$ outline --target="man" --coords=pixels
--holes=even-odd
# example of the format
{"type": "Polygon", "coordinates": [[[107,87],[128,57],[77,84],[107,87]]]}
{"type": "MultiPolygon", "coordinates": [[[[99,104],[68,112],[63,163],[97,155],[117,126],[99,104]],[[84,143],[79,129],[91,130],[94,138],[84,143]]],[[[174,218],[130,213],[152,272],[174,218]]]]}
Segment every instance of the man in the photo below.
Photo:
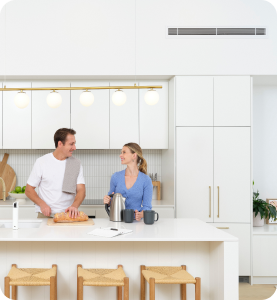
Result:
{"type": "Polygon", "coordinates": [[[72,129],[63,128],[56,131],[54,139],[56,150],[37,159],[27,183],[25,192],[26,196],[34,202],[39,218],[53,217],[54,213],[69,212],[70,217],[76,218],[79,214],[78,208],[85,198],[85,183],[83,175],[83,169],[80,161],[73,157],[72,154],[76,149],[75,142],[76,144],[75,137],[76,132],[72,129]],[[71,183],[73,178],[74,183],[69,186],[73,189],[73,193],[64,191],[64,182],[66,177],[70,177],[71,183]],[[70,164],[71,161],[75,161],[74,170],[67,171],[66,164],[70,164]],[[39,186],[38,195],[34,189],[39,186]],[[74,171],[76,175],[74,178],[74,171]]]}

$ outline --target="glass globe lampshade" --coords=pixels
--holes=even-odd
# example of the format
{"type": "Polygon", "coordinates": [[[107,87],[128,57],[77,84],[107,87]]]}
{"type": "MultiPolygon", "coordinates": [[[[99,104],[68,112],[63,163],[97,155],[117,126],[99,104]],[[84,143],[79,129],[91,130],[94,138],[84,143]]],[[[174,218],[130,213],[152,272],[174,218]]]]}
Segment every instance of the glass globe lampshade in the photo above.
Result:
{"type": "Polygon", "coordinates": [[[112,100],[115,105],[119,106],[123,105],[126,101],[127,98],[125,93],[123,91],[119,90],[118,90],[113,93],[112,100]]]}
{"type": "Polygon", "coordinates": [[[49,94],[46,99],[48,106],[52,108],[56,108],[60,106],[62,102],[62,98],[60,94],[58,92],[54,91],[50,93],[49,94]]]}
{"type": "Polygon", "coordinates": [[[80,102],[83,106],[87,107],[93,104],[94,100],[94,96],[91,91],[85,90],[87,91],[82,92],[80,96],[80,102]]]}
{"type": "Polygon", "coordinates": [[[30,101],[29,97],[28,96],[25,92],[21,91],[17,93],[14,99],[14,102],[17,107],[22,109],[28,106],[28,105],[30,101]]]}
{"type": "Polygon", "coordinates": [[[148,105],[153,105],[157,104],[159,100],[159,96],[158,92],[152,89],[146,92],[144,97],[145,101],[148,105]]]}

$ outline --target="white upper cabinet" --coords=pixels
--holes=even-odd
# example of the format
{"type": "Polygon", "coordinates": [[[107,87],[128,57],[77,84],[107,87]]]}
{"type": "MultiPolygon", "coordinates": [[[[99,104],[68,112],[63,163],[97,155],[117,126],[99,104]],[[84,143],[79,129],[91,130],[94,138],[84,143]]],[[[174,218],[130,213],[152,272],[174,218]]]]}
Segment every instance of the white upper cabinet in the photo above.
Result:
{"type": "MultiPolygon", "coordinates": [[[[76,145],[77,149],[109,149],[109,128],[110,124],[109,119],[109,90],[90,90],[94,96],[94,101],[92,105],[88,107],[83,106],[80,102],[80,96],[83,91],[81,90],[71,90],[71,126],[76,132],[76,145]]],[[[77,81],[75,82],[71,82],[71,87],[78,87],[109,86],[109,82],[77,81]]]]}
{"type": "Polygon", "coordinates": [[[140,145],[142,149],[168,149],[168,81],[158,81],[144,82],[144,81],[139,83],[140,86],[158,85],[162,85],[162,89],[156,89],[159,95],[159,99],[158,103],[152,106],[147,104],[144,99],[145,94],[148,90],[139,90],[139,118],[140,140],[140,145]]]}
{"type": "MultiPolygon", "coordinates": [[[[57,130],[61,128],[70,128],[70,90],[61,90],[63,91],[58,91],[62,98],[62,104],[57,108],[52,108],[47,105],[46,99],[48,95],[52,91],[32,91],[32,149],[55,149],[54,139],[54,135],[57,130]]],[[[33,82],[31,87],[70,87],[70,82],[62,82],[56,81],[54,82],[33,82]]]]}
{"type": "MultiPolygon", "coordinates": [[[[123,90],[127,97],[126,102],[121,106],[115,105],[112,101],[112,97],[115,90],[110,90],[110,115],[106,115],[107,122],[110,117],[110,149],[121,149],[125,144],[130,142],[139,143],[139,127],[138,114],[139,116],[138,107],[138,89],[126,89],[123,90]]],[[[110,82],[110,86],[129,86],[134,84],[134,82],[130,82],[118,81],[117,82],[113,81],[114,82],[110,82]]]]}
{"type": "MultiPolygon", "coordinates": [[[[22,109],[17,107],[14,102],[14,99],[18,91],[8,91],[3,93],[3,149],[31,149],[31,110],[32,106],[31,91],[25,91],[29,97],[30,101],[29,105],[25,108],[22,109]]],[[[20,82],[7,82],[6,85],[7,88],[31,88],[31,83],[22,81],[20,82]]]]}
{"type": "Polygon", "coordinates": [[[176,76],[176,126],[213,126],[213,76],[176,76]]]}
{"type": "Polygon", "coordinates": [[[234,222],[249,223],[251,214],[250,205],[251,201],[250,152],[250,127],[214,127],[214,222],[234,222]]]}
{"type": "Polygon", "coordinates": [[[176,127],[176,134],[176,197],[177,201],[176,210],[176,214],[177,218],[197,218],[207,222],[213,222],[213,127],[176,127]]]}
{"type": "Polygon", "coordinates": [[[250,107],[251,100],[250,95],[251,87],[250,80],[250,76],[214,76],[214,126],[251,126],[250,119],[250,115],[251,111],[250,107]]]}

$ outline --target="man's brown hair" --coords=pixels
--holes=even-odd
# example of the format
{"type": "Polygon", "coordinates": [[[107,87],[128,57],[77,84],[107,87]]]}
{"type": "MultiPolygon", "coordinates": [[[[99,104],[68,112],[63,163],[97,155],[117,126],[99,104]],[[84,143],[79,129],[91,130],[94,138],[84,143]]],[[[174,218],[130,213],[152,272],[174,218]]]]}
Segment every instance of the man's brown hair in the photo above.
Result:
{"type": "Polygon", "coordinates": [[[54,137],[55,146],[57,149],[58,145],[58,142],[61,141],[63,145],[64,145],[68,134],[75,135],[76,133],[76,131],[72,129],[66,128],[62,128],[60,129],[59,129],[55,132],[54,137]]]}

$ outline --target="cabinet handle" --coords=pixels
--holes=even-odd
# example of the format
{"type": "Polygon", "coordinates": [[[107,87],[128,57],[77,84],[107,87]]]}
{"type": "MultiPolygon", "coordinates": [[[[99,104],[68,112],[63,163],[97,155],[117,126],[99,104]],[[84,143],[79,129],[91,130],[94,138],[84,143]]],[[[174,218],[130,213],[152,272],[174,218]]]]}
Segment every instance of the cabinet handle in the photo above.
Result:
{"type": "Polygon", "coordinates": [[[217,186],[218,190],[218,213],[217,217],[219,218],[219,186],[217,186]]]}
{"type": "Polygon", "coordinates": [[[218,229],[229,229],[229,227],[215,227],[218,229]]]}
{"type": "Polygon", "coordinates": [[[209,218],[211,218],[211,186],[209,186],[209,218]]]}

